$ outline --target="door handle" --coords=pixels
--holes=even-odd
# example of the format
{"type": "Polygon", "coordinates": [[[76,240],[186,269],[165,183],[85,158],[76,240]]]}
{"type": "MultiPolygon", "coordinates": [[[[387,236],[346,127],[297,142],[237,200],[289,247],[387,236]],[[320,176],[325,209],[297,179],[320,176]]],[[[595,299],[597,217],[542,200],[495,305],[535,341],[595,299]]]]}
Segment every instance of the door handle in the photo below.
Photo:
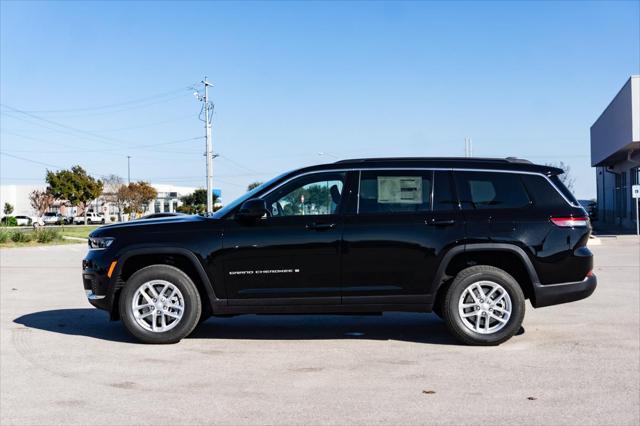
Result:
{"type": "Polygon", "coordinates": [[[334,223],[318,223],[312,222],[314,223],[307,224],[305,228],[308,230],[315,230],[320,231],[332,229],[337,225],[334,223]]]}
{"type": "Polygon", "coordinates": [[[434,219],[430,219],[432,220],[427,220],[424,222],[428,225],[435,226],[450,226],[455,224],[455,220],[451,219],[440,219],[438,220],[434,219]]]}

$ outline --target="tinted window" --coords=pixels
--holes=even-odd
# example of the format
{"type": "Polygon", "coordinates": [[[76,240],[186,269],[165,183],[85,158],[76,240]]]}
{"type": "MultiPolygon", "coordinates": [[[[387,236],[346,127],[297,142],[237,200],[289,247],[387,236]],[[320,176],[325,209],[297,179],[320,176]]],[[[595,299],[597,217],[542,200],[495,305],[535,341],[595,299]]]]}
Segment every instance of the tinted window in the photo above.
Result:
{"type": "Polygon", "coordinates": [[[563,194],[571,203],[577,206],[578,204],[574,196],[571,192],[562,182],[558,175],[554,176],[549,177],[554,184],[563,194]]]}
{"type": "Polygon", "coordinates": [[[403,171],[362,171],[359,192],[359,214],[419,212],[431,210],[432,171],[403,171]]]}
{"type": "Polygon", "coordinates": [[[335,214],[342,198],[345,177],[344,173],[320,173],[299,178],[266,196],[265,200],[272,217],[287,216],[320,215],[335,214]]]}
{"type": "Polygon", "coordinates": [[[537,207],[545,207],[566,206],[566,202],[557,190],[553,188],[551,184],[542,176],[536,175],[522,175],[521,178],[532,200],[537,207]]]}
{"type": "Polygon", "coordinates": [[[451,183],[451,176],[450,172],[436,171],[435,174],[433,194],[433,210],[436,211],[449,210],[457,208],[458,203],[453,194],[451,183]]]}
{"type": "Polygon", "coordinates": [[[461,202],[464,208],[486,209],[499,208],[521,208],[529,205],[529,199],[525,190],[517,174],[511,173],[475,172],[455,172],[455,178],[461,202]]]}

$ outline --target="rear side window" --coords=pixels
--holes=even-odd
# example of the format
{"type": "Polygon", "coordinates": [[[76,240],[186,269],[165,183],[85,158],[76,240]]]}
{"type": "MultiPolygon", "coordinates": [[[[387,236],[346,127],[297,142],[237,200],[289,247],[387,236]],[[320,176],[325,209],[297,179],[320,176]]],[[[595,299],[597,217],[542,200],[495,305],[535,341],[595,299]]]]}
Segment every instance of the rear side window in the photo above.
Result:
{"type": "Polygon", "coordinates": [[[522,175],[521,178],[526,187],[526,188],[534,203],[538,207],[549,207],[566,206],[566,202],[559,192],[542,176],[536,175],[522,175]]]}
{"type": "Polygon", "coordinates": [[[358,213],[363,214],[406,213],[427,211],[431,210],[431,196],[433,171],[409,171],[405,170],[391,171],[362,171],[360,180],[358,213]]]}
{"type": "Polygon", "coordinates": [[[489,209],[520,208],[526,207],[531,203],[525,189],[517,174],[511,173],[477,172],[455,172],[454,175],[462,206],[466,209],[489,209]]]}

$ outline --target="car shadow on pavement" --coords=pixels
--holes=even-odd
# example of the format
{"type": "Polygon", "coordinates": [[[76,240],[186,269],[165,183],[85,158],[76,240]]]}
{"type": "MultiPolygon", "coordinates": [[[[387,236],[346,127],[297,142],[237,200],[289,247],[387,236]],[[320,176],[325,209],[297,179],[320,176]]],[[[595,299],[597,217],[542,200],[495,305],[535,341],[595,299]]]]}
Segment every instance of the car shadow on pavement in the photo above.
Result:
{"type": "Polygon", "coordinates": [[[36,312],[24,315],[14,319],[14,323],[20,324],[26,327],[36,329],[68,335],[72,335],[85,336],[103,340],[134,343],[137,341],[133,337],[128,334],[122,323],[109,321],[108,315],[104,312],[93,308],[85,308],[81,309],[60,309],[36,312]]]}
{"type": "MultiPolygon", "coordinates": [[[[368,315],[245,315],[228,318],[213,317],[200,324],[189,338],[196,339],[292,340],[341,339],[395,340],[419,343],[453,345],[458,344],[446,329],[443,321],[433,314],[415,313],[387,313],[383,315],[372,316],[368,315]]],[[[104,312],[90,308],[84,309],[63,309],[35,312],[16,318],[14,322],[30,328],[68,335],[84,336],[104,340],[131,343],[137,343],[135,339],[128,334],[122,323],[109,321],[104,312]]]]}
{"type": "Polygon", "coordinates": [[[294,340],[339,339],[394,340],[428,344],[453,345],[459,344],[448,331],[443,321],[434,314],[416,313],[386,313],[382,315],[246,315],[229,318],[211,318],[198,326],[190,338],[248,339],[263,340],[294,340]]]}

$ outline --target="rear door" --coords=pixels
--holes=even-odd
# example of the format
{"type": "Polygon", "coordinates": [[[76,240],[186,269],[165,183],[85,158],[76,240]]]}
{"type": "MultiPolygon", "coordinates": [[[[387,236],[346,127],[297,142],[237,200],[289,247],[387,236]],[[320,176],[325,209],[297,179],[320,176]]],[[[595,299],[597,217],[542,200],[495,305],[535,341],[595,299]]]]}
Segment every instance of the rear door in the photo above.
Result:
{"type": "Polygon", "coordinates": [[[392,169],[394,170],[361,170],[358,189],[350,214],[345,216],[343,239],[342,272],[342,286],[343,304],[356,303],[425,303],[430,299],[429,290],[443,252],[448,245],[464,238],[464,227],[459,209],[452,192],[450,171],[392,169]]]}
{"type": "Polygon", "coordinates": [[[468,238],[469,243],[488,242],[509,242],[519,243],[520,224],[531,219],[533,212],[532,203],[522,182],[519,174],[511,172],[483,171],[454,171],[456,186],[465,218],[468,238]]]}

